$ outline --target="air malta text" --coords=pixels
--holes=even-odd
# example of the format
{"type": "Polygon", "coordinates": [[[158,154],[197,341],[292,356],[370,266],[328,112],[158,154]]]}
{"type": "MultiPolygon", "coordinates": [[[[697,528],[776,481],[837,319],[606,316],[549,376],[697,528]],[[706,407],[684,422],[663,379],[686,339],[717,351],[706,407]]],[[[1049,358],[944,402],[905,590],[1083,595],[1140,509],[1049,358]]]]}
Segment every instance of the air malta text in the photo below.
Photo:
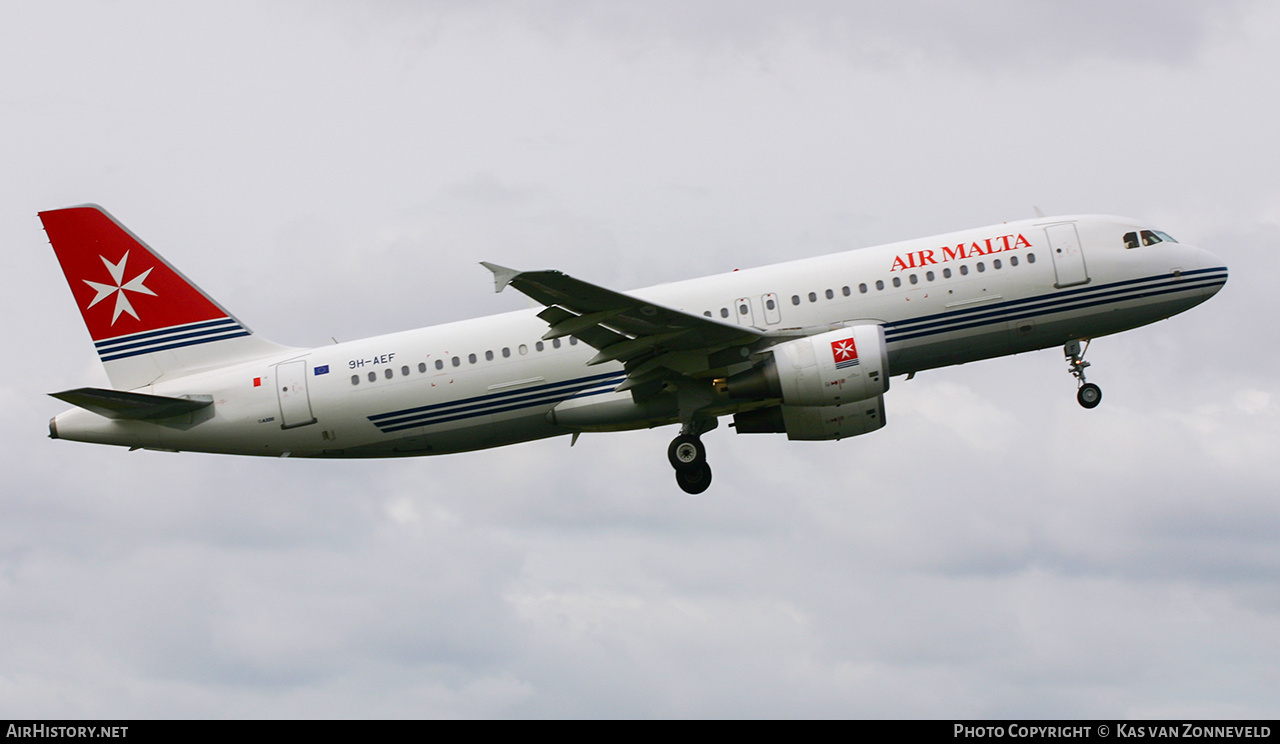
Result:
{"type": "Polygon", "coordinates": [[[891,272],[916,268],[957,260],[1032,247],[1031,243],[1021,234],[1008,234],[965,243],[960,243],[955,246],[945,246],[935,250],[929,249],[911,252],[907,254],[896,256],[892,265],[891,272]]]}

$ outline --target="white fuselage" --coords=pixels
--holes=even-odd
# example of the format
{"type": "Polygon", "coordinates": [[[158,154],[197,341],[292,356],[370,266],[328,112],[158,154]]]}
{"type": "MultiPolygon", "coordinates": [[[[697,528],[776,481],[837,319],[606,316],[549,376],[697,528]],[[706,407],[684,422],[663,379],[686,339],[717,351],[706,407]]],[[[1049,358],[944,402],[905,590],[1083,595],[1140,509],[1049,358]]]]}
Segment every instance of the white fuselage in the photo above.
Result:
{"type": "MultiPolygon", "coordinates": [[[[675,422],[675,412],[658,404],[637,410],[629,392],[613,392],[626,377],[621,363],[585,364],[597,351],[571,338],[541,341],[549,326],[531,309],[289,353],[158,381],[138,391],[162,396],[211,395],[215,404],[180,421],[150,422],[108,419],[81,409],[68,410],[51,421],[52,435],[59,438],[148,448],[276,456],[373,457],[434,454],[479,449],[580,431],[637,428],[675,422]]],[[[1028,220],[650,287],[628,293],[666,307],[771,331],[829,328],[870,323],[884,325],[891,373],[895,375],[1053,346],[1122,331],[1169,317],[1208,299],[1226,282],[1226,266],[1208,251],[1171,241],[1126,248],[1124,236],[1146,228],[1123,218],[1091,216],[1028,220]]],[[[752,404],[723,399],[719,416],[752,404]]]]}

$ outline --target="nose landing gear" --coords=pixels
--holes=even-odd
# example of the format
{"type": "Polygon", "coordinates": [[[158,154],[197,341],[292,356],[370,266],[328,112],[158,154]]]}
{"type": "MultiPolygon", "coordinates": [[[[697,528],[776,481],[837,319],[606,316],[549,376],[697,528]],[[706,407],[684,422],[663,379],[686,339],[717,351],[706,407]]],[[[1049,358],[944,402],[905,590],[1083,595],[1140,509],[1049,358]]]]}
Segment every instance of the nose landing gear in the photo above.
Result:
{"type": "Polygon", "coordinates": [[[1092,365],[1083,359],[1089,344],[1089,340],[1085,338],[1083,348],[1080,341],[1074,340],[1067,343],[1064,347],[1064,354],[1067,359],[1070,373],[1077,379],[1079,387],[1077,395],[1077,400],[1080,405],[1087,409],[1095,408],[1101,401],[1102,393],[1100,387],[1095,384],[1086,382],[1084,369],[1092,365]]]}

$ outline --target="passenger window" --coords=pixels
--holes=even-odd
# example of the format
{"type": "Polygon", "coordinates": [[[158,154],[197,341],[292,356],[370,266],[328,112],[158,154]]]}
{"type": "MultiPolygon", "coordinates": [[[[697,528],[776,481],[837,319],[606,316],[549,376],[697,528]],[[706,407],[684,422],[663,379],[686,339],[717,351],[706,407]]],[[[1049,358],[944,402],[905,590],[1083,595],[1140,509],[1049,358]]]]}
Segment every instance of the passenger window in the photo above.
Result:
{"type": "Polygon", "coordinates": [[[540,352],[544,350],[545,346],[544,342],[538,341],[535,345],[536,351],[540,352]]]}
{"type": "Polygon", "coordinates": [[[455,367],[459,367],[461,362],[460,357],[454,356],[451,360],[451,364],[455,367]]]}
{"type": "Polygon", "coordinates": [[[825,290],[825,295],[826,299],[830,300],[834,298],[834,294],[833,290],[829,289],[825,290]]]}
{"type": "Polygon", "coordinates": [[[443,359],[437,359],[435,362],[435,368],[438,370],[442,370],[444,365],[443,359]]]}
{"type": "Polygon", "coordinates": [[[553,347],[557,349],[561,347],[561,340],[558,338],[554,339],[553,339],[552,343],[553,347]]]}
{"type": "Polygon", "coordinates": [[[1018,264],[1018,258],[1017,256],[1013,256],[1009,258],[1011,267],[1016,267],[1018,264]]]}
{"type": "Polygon", "coordinates": [[[574,336],[570,336],[569,338],[569,342],[570,346],[577,345],[578,341],[578,339],[574,336]]]}
{"type": "Polygon", "coordinates": [[[846,297],[851,296],[851,288],[847,285],[842,288],[842,294],[846,297]]]}
{"type": "Polygon", "coordinates": [[[370,371],[367,375],[369,382],[375,382],[377,378],[376,372],[370,371]]]}
{"type": "Polygon", "coordinates": [[[998,270],[1002,268],[1002,261],[999,259],[995,259],[993,262],[993,267],[998,270]]]}
{"type": "Polygon", "coordinates": [[[745,316],[749,313],[749,308],[747,304],[741,304],[738,308],[740,315],[745,316]]]}
{"type": "Polygon", "coordinates": [[[1126,233],[1123,237],[1124,245],[1126,249],[1133,249],[1138,247],[1138,235],[1136,231],[1126,233]]]}
{"type": "Polygon", "coordinates": [[[978,262],[976,265],[977,271],[980,273],[985,272],[985,266],[984,262],[978,262]]]}
{"type": "Polygon", "coordinates": [[[527,355],[528,349],[527,345],[521,344],[518,348],[519,353],[522,355],[527,355]]]}
{"type": "Polygon", "coordinates": [[[797,306],[800,305],[800,297],[797,295],[793,295],[791,299],[792,299],[792,303],[797,306]]]}
{"type": "Polygon", "coordinates": [[[876,280],[875,285],[877,290],[883,290],[885,286],[883,280],[876,280]]]}
{"type": "Polygon", "coordinates": [[[967,265],[961,265],[959,269],[961,275],[966,275],[969,273],[967,265]]]}
{"type": "Polygon", "coordinates": [[[494,361],[494,354],[492,350],[486,350],[485,357],[486,361],[494,361]]]}
{"type": "Polygon", "coordinates": [[[711,311],[708,310],[703,313],[706,317],[712,317],[712,315],[711,311]]]}
{"type": "Polygon", "coordinates": [[[407,366],[402,366],[401,372],[402,376],[409,376],[410,372],[410,368],[406,365],[407,366]]]}
{"type": "Polygon", "coordinates": [[[419,373],[425,373],[427,370],[427,366],[425,362],[420,362],[418,365],[418,369],[419,373]]]}
{"type": "Polygon", "coordinates": [[[817,301],[817,296],[815,292],[811,292],[808,294],[808,298],[811,303],[813,303],[817,301]]]}
{"type": "Polygon", "coordinates": [[[860,293],[865,294],[868,292],[868,287],[866,283],[859,283],[859,289],[860,293]]]}
{"type": "Polygon", "coordinates": [[[384,370],[384,377],[387,379],[392,379],[394,375],[393,369],[388,368],[384,370]]]}
{"type": "Polygon", "coordinates": [[[893,286],[896,288],[901,286],[901,278],[899,277],[894,277],[892,280],[893,286]]]}
{"type": "Polygon", "coordinates": [[[930,282],[935,281],[935,275],[933,271],[926,271],[926,280],[930,282]]]}
{"type": "Polygon", "coordinates": [[[502,352],[502,356],[505,358],[509,358],[511,355],[511,351],[509,347],[503,347],[502,352]]]}
{"type": "Polygon", "coordinates": [[[729,316],[729,312],[727,308],[721,308],[720,313],[721,317],[724,318],[728,318],[729,316]]]}
{"type": "Polygon", "coordinates": [[[952,277],[952,272],[950,268],[944,268],[943,273],[943,277],[948,279],[952,277]]]}
{"type": "Polygon", "coordinates": [[[1027,255],[1027,259],[1028,263],[1035,263],[1036,259],[1034,253],[1028,253],[1027,255]]]}
{"type": "Polygon", "coordinates": [[[909,282],[914,285],[918,283],[918,276],[912,273],[909,277],[909,282]]]}
{"type": "Polygon", "coordinates": [[[766,300],[766,309],[771,311],[776,309],[776,301],[771,297],[766,300]]]}
{"type": "Polygon", "coordinates": [[[475,353],[470,353],[468,356],[468,362],[471,364],[475,364],[477,361],[477,357],[475,353]]]}
{"type": "Polygon", "coordinates": [[[354,387],[354,385],[358,385],[360,380],[359,375],[352,375],[351,379],[351,383],[354,387]]]}

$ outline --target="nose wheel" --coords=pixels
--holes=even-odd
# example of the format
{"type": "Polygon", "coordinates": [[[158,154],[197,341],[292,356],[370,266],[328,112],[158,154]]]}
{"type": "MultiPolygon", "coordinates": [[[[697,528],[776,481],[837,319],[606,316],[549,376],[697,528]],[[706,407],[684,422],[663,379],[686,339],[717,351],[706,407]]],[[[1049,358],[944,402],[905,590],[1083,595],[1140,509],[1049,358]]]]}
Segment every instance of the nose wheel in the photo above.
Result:
{"type": "Polygon", "coordinates": [[[700,494],[708,488],[712,479],[711,468],[706,462],[706,452],[705,447],[697,435],[681,434],[672,441],[668,450],[669,461],[675,470],[677,482],[681,489],[690,494],[700,494]]]}
{"type": "Polygon", "coordinates": [[[1102,392],[1100,388],[1096,384],[1090,383],[1086,383],[1080,386],[1077,395],[1077,399],[1080,405],[1087,409],[1091,409],[1100,404],[1102,392]]]}
{"type": "Polygon", "coordinates": [[[1069,371],[1078,381],[1077,401],[1083,408],[1090,409],[1097,407],[1101,403],[1102,393],[1100,387],[1086,381],[1084,369],[1092,365],[1084,360],[1084,356],[1089,344],[1089,340],[1085,339],[1082,348],[1081,341],[1072,340],[1064,346],[1064,351],[1069,367],[1069,371]]]}

